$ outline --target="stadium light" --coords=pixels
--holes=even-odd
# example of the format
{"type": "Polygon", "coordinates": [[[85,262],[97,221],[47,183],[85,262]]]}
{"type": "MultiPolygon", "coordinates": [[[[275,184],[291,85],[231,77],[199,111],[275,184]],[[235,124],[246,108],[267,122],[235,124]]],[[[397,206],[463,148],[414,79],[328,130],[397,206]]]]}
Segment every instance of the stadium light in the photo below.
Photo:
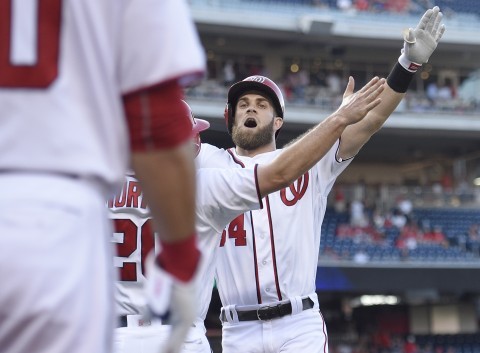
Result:
{"type": "Polygon", "coordinates": [[[359,297],[352,300],[351,305],[353,307],[363,306],[386,305],[396,305],[400,303],[400,299],[396,296],[390,295],[363,295],[359,297]]]}

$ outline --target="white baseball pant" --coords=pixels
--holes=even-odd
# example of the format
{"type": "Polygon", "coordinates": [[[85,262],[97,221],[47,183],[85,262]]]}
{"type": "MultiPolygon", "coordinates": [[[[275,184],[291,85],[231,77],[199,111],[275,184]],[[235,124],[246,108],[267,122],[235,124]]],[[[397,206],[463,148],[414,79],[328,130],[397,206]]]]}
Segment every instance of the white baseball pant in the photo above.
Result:
{"type": "MultiPolygon", "coordinates": [[[[163,325],[154,322],[149,326],[139,326],[138,315],[128,315],[127,319],[128,323],[128,327],[120,327],[115,330],[114,339],[114,353],[158,353],[163,344],[168,340],[170,329],[170,325],[163,325]]],[[[205,329],[203,323],[195,323],[195,327],[191,328],[188,334],[182,349],[181,353],[211,353],[211,349],[205,334],[205,329]]]]}
{"type": "Polygon", "coordinates": [[[322,316],[317,308],[313,308],[293,315],[289,315],[279,318],[267,321],[253,320],[255,321],[244,321],[233,323],[227,322],[223,322],[222,327],[222,349],[223,353],[294,353],[302,352],[315,353],[328,353],[328,343],[326,327],[322,316]]]}
{"type": "Polygon", "coordinates": [[[0,184],[2,188],[0,199],[0,349],[3,353],[110,353],[114,326],[113,295],[114,276],[112,262],[111,226],[107,216],[104,197],[99,183],[71,177],[52,174],[0,173],[0,184]]]}

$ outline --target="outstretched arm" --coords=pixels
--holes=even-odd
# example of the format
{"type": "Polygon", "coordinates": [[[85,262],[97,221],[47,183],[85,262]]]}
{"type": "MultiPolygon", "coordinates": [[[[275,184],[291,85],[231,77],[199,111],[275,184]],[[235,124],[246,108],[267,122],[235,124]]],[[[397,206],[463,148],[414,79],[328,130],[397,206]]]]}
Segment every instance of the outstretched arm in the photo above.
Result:
{"type": "Polygon", "coordinates": [[[259,166],[257,173],[259,188],[262,197],[270,193],[286,187],[311,168],[325,155],[339,138],[347,126],[357,123],[363,119],[369,111],[381,104],[380,96],[385,86],[385,80],[375,77],[361,89],[354,94],[354,80],[350,76],[341,106],[332,114],[311,130],[284,149],[271,163],[259,166]]]}
{"type": "Polygon", "coordinates": [[[383,102],[370,111],[364,119],[358,123],[347,127],[342,135],[342,142],[339,152],[339,156],[346,159],[356,155],[364,144],[369,140],[371,136],[379,130],[398,105],[405,95],[409,84],[413,78],[416,71],[425,63],[427,63],[431,55],[435,50],[445,30],[445,26],[441,22],[443,16],[438,7],[435,7],[426,11],[415,29],[409,28],[404,34],[404,46],[398,61],[390,73],[387,79],[387,86],[380,96],[383,102]]]}

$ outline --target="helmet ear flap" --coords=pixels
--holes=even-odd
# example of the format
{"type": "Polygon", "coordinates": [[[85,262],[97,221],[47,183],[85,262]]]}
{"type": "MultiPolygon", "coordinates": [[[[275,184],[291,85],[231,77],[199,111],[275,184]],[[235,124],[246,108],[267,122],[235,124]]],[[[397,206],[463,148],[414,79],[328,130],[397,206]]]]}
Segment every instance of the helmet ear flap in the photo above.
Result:
{"type": "Polygon", "coordinates": [[[227,102],[225,107],[224,116],[228,132],[231,136],[233,127],[234,113],[231,104],[227,102]]]}

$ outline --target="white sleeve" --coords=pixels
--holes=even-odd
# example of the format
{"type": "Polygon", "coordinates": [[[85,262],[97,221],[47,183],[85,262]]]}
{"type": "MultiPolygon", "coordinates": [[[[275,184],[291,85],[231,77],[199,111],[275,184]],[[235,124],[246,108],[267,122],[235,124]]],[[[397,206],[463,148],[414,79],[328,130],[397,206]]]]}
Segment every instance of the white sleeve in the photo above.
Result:
{"type": "Polygon", "coordinates": [[[196,200],[197,228],[207,227],[213,227],[217,232],[221,233],[224,227],[231,221],[239,215],[253,209],[257,209],[262,207],[256,174],[256,168],[236,169],[203,168],[197,171],[197,196],[196,200]]]}
{"type": "Polygon", "coordinates": [[[120,81],[121,90],[123,94],[173,79],[178,78],[181,84],[189,84],[188,80],[201,77],[205,68],[205,54],[185,0],[131,0],[125,6],[122,27],[123,33],[121,46],[120,81]]]}
{"type": "Polygon", "coordinates": [[[331,148],[327,153],[312,169],[313,176],[312,177],[316,179],[317,188],[316,192],[325,197],[328,195],[332,188],[336,179],[347,167],[351,162],[353,158],[346,160],[339,160],[337,156],[340,144],[340,140],[337,140],[331,148]]]}

